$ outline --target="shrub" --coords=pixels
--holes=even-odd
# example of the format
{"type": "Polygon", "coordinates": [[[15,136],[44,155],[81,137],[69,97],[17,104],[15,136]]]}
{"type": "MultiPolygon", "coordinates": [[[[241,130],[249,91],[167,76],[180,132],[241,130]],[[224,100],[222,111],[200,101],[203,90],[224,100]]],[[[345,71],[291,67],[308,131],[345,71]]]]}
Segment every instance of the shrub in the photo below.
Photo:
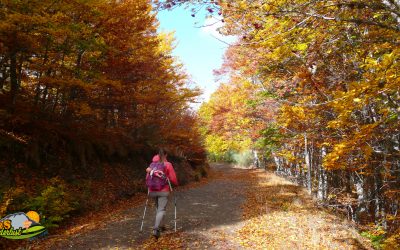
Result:
{"type": "Polygon", "coordinates": [[[253,162],[253,155],[251,150],[247,150],[242,152],[233,154],[233,156],[234,162],[240,166],[250,166],[253,162]]]}
{"type": "Polygon", "coordinates": [[[58,177],[50,179],[49,184],[45,186],[38,196],[29,199],[25,204],[24,208],[27,210],[33,210],[38,212],[41,216],[40,223],[47,228],[51,228],[58,227],[61,222],[67,218],[68,218],[70,213],[78,208],[78,204],[72,196],[68,191],[67,184],[63,180],[58,177]]]}
{"type": "Polygon", "coordinates": [[[384,238],[385,240],[385,235],[386,233],[381,226],[378,226],[372,230],[369,231],[365,231],[361,233],[362,236],[370,239],[372,244],[373,245],[375,249],[382,249],[382,245],[384,238]]]}

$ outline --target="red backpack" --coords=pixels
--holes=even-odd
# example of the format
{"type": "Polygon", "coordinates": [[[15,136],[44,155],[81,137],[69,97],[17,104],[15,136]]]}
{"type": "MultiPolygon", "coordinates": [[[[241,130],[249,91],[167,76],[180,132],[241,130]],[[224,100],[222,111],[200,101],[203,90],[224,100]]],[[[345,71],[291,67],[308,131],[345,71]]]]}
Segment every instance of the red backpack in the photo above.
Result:
{"type": "Polygon", "coordinates": [[[168,184],[167,179],[167,178],[165,175],[165,170],[166,168],[163,162],[154,162],[152,163],[151,163],[149,167],[150,167],[152,171],[157,171],[155,170],[162,171],[164,174],[160,177],[155,174],[151,175],[150,175],[147,177],[146,182],[147,187],[152,191],[160,191],[168,184]]]}

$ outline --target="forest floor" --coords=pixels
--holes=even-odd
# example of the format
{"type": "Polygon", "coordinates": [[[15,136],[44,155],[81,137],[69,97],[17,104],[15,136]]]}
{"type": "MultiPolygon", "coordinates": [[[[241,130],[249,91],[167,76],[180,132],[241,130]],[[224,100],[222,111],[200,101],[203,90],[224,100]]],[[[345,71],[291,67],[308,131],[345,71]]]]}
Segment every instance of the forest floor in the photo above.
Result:
{"type": "Polygon", "coordinates": [[[304,189],[272,173],[261,170],[237,168],[224,164],[213,164],[211,170],[210,177],[196,184],[183,188],[178,189],[175,193],[177,200],[177,232],[174,232],[174,202],[171,196],[165,220],[168,229],[157,241],[150,236],[154,215],[154,206],[149,206],[145,221],[143,233],[139,232],[145,200],[145,196],[136,197],[132,202],[101,215],[97,214],[85,223],[75,225],[67,230],[62,234],[50,236],[34,243],[30,248],[37,249],[372,249],[369,242],[359,235],[357,231],[351,223],[340,217],[332,214],[325,209],[319,208],[304,189]]]}

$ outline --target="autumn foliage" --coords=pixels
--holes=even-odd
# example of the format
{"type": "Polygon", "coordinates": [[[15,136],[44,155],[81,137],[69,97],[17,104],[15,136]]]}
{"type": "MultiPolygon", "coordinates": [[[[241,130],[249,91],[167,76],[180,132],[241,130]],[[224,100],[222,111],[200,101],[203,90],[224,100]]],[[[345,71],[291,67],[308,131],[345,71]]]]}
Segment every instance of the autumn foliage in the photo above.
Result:
{"type": "Polygon", "coordinates": [[[178,60],[171,54],[174,44],[172,35],[157,32],[158,22],[151,3],[146,0],[102,1],[97,0],[55,1],[51,0],[13,1],[0,1],[0,166],[1,170],[0,199],[2,204],[0,215],[27,208],[35,209],[50,216],[49,224],[60,224],[70,211],[97,209],[106,204],[144,190],[143,171],[159,146],[164,146],[170,153],[170,159],[175,165],[183,183],[198,177],[201,167],[205,162],[205,156],[199,137],[195,115],[189,106],[200,93],[198,89],[188,85],[188,78],[178,60]],[[61,200],[70,203],[58,206],[61,200]],[[54,180],[63,185],[54,185],[54,180]]]}
{"type": "MultiPolygon", "coordinates": [[[[223,67],[216,72],[227,80],[199,110],[200,126],[196,115],[187,106],[200,93],[186,84],[187,77],[178,61],[171,54],[173,40],[171,35],[157,33],[157,21],[149,0],[104,1],[95,0],[53,1],[48,0],[18,1],[5,1],[0,2],[0,118],[0,165],[4,173],[0,178],[7,192],[2,198],[8,206],[19,191],[9,187],[20,186],[43,182],[42,188],[52,186],[42,178],[58,176],[71,180],[90,175],[96,179],[117,176],[116,180],[123,180],[125,171],[117,171],[113,164],[128,161],[133,172],[140,171],[155,147],[167,144],[181,162],[189,161],[193,167],[204,162],[205,154],[200,142],[202,135],[211,160],[231,160],[230,153],[257,152],[253,164],[268,167],[304,186],[320,200],[320,204],[343,214],[360,225],[364,235],[371,238],[376,245],[394,249],[399,248],[400,167],[399,163],[400,63],[400,6],[398,1],[384,0],[278,0],[272,1],[250,0],[215,1],[165,0],[153,1],[158,9],[171,9],[187,3],[195,3],[226,25],[219,30],[223,34],[237,36],[237,42],[229,46],[223,67]],[[104,168],[98,166],[105,162],[110,164],[104,168]]],[[[85,191],[93,182],[82,182],[74,186],[85,191]]],[[[113,190],[116,182],[110,182],[105,190],[113,190]]],[[[185,167],[188,174],[199,170],[195,168],[185,167]]],[[[8,209],[1,207],[0,213],[8,209]]]]}
{"type": "MultiPolygon", "coordinates": [[[[242,122],[249,124],[262,121],[258,129],[259,138],[250,148],[255,148],[275,166],[277,171],[292,178],[297,182],[304,185],[328,207],[341,211],[351,220],[364,224],[372,223],[374,228],[383,228],[379,235],[398,235],[399,221],[398,215],[400,178],[399,153],[399,57],[400,7],[398,1],[291,1],[220,1],[211,4],[204,1],[197,1],[201,4],[222,12],[222,17],[215,15],[225,23],[220,33],[238,36],[238,41],[231,45],[227,53],[224,67],[217,72],[230,76],[230,82],[223,85],[203,108],[204,117],[208,136],[219,138],[223,133],[227,141],[239,141],[226,133],[240,134],[250,141],[249,128],[237,125],[242,122]],[[238,84],[242,86],[248,85],[247,90],[253,94],[244,95],[238,102],[227,101],[244,92],[237,88],[238,84]],[[272,118],[264,111],[261,116],[254,111],[264,109],[274,112],[272,118]],[[233,123],[227,115],[227,111],[235,118],[233,123]],[[236,91],[225,91],[229,87],[236,91]]],[[[397,236],[387,240],[389,246],[397,236]]]]}

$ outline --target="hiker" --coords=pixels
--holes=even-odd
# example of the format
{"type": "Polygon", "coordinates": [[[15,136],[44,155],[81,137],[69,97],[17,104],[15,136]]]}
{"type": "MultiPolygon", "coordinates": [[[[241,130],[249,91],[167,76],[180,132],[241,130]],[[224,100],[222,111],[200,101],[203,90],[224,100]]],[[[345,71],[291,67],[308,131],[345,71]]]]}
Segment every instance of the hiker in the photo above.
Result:
{"type": "Polygon", "coordinates": [[[168,197],[170,193],[170,187],[167,178],[171,184],[178,185],[178,183],[174,169],[171,163],[167,159],[167,153],[161,149],[158,155],[155,155],[152,160],[152,164],[146,169],[147,174],[146,177],[146,182],[149,183],[150,178],[153,178],[154,181],[159,181],[161,184],[148,184],[149,191],[149,196],[153,198],[155,202],[156,208],[156,215],[155,222],[152,235],[156,238],[160,237],[160,232],[165,230],[165,226],[163,224],[163,219],[166,211],[166,207],[168,202],[168,197]]]}

